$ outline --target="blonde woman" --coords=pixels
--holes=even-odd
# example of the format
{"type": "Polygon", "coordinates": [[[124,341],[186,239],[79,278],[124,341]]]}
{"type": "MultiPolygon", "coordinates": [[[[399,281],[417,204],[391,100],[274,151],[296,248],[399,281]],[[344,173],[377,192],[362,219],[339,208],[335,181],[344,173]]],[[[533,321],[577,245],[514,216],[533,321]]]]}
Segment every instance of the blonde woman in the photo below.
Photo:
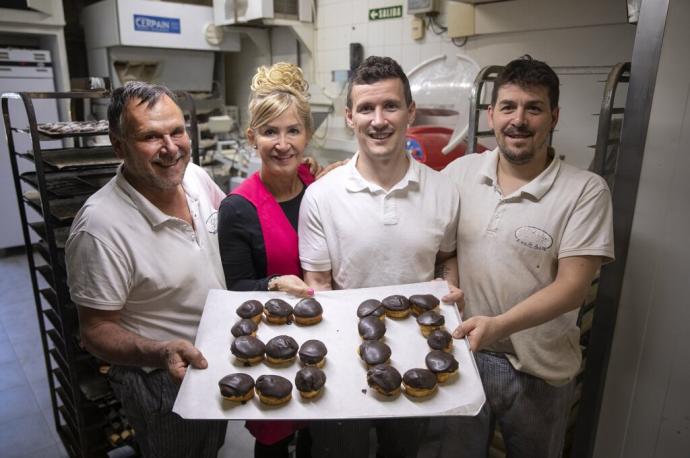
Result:
{"type": "MultiPolygon", "coordinates": [[[[314,294],[302,280],[298,254],[297,225],[300,204],[306,187],[314,181],[314,176],[303,160],[304,151],[312,135],[313,126],[307,92],[308,86],[299,67],[286,63],[278,63],[270,67],[260,67],[252,81],[249,108],[250,120],[246,135],[249,142],[261,158],[261,168],[257,173],[249,177],[221,203],[219,211],[219,246],[227,286],[229,290],[252,291],[281,290],[302,298],[314,294]]],[[[287,445],[292,441],[294,433],[301,425],[295,422],[247,421],[247,427],[256,438],[254,457],[288,457],[287,445]]],[[[308,456],[309,445],[300,439],[308,437],[306,430],[298,435],[298,456],[308,456]]]]}

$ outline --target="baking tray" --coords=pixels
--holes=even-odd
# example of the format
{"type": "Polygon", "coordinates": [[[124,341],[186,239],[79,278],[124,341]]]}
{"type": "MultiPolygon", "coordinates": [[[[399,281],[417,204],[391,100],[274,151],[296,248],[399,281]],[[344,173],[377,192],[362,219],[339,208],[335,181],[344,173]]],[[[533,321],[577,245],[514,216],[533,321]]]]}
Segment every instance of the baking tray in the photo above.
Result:
{"type": "Polygon", "coordinates": [[[43,135],[54,138],[62,138],[68,136],[95,135],[104,135],[108,134],[108,120],[101,120],[99,121],[71,121],[48,123],[37,123],[37,130],[43,135]]]}
{"type": "MultiPolygon", "coordinates": [[[[82,207],[88,196],[78,196],[78,197],[59,199],[54,199],[50,200],[50,213],[58,222],[67,222],[75,217],[80,208],[82,207]]],[[[42,209],[41,204],[40,195],[37,191],[31,190],[24,193],[24,198],[38,209],[42,209]]]]}
{"type": "MultiPolygon", "coordinates": [[[[115,154],[112,146],[102,146],[104,147],[84,148],[72,148],[49,150],[42,150],[41,156],[44,163],[58,170],[62,170],[72,168],[97,167],[114,166],[119,165],[122,161],[115,154]]],[[[29,151],[27,155],[34,157],[33,152],[29,151]]]]}
{"type": "MultiPolygon", "coordinates": [[[[324,370],[327,380],[324,392],[313,400],[302,400],[294,387],[294,375],[302,367],[298,361],[282,368],[262,363],[248,368],[237,362],[230,352],[232,337],[230,329],[238,319],[235,310],[244,300],[255,299],[263,302],[273,297],[281,297],[293,305],[299,300],[281,293],[267,292],[241,292],[214,290],[209,292],[196,339],[196,344],[208,361],[208,368],[204,370],[189,368],[175,402],[174,411],[186,419],[273,419],[277,420],[298,419],[323,419],[370,418],[458,415],[476,415],[484,403],[485,397],[476,365],[465,340],[454,340],[453,353],[459,364],[459,372],[441,385],[433,396],[419,400],[403,394],[392,398],[382,397],[367,386],[365,365],[356,353],[361,341],[357,329],[356,307],[365,299],[385,297],[392,294],[412,295],[429,293],[441,297],[449,292],[445,282],[436,281],[416,284],[322,292],[315,295],[324,307],[323,321],[313,326],[281,325],[260,324],[257,336],[265,342],[275,335],[286,334],[292,336],[300,344],[309,339],[318,339],[324,342],[328,350],[324,370]],[[260,404],[257,396],[245,404],[222,400],[217,383],[222,377],[232,372],[246,372],[255,379],[261,374],[277,374],[288,378],[293,384],[292,401],[277,408],[260,404]]],[[[403,320],[386,319],[387,330],[384,341],[392,348],[391,364],[402,374],[408,369],[425,366],[424,358],[430,350],[414,318],[410,317],[403,320]]],[[[455,305],[440,305],[448,329],[454,329],[461,321],[455,305]]]]}
{"type": "Polygon", "coordinates": [[[111,170],[113,171],[96,173],[85,175],[80,175],[79,180],[87,184],[96,190],[99,189],[111,180],[115,176],[116,170],[111,170]]]}

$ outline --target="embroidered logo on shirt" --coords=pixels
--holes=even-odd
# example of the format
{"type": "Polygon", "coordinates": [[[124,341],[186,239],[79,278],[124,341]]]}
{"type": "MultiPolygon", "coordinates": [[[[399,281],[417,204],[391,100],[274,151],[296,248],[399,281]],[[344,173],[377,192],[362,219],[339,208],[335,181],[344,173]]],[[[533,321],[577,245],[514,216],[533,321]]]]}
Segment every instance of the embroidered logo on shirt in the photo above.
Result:
{"type": "Polygon", "coordinates": [[[215,212],[209,216],[205,222],[208,232],[212,234],[216,234],[218,230],[218,212],[215,212]]]}
{"type": "Polygon", "coordinates": [[[528,247],[539,250],[545,251],[553,245],[553,238],[548,233],[541,229],[530,226],[521,226],[515,232],[515,237],[518,242],[528,247]]]}

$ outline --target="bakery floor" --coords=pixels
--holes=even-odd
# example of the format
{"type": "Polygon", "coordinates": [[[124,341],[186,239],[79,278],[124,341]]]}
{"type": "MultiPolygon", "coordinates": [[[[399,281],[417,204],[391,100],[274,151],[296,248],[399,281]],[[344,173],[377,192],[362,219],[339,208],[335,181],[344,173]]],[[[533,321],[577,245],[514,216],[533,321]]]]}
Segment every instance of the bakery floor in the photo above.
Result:
{"type": "MultiPolygon", "coordinates": [[[[27,261],[25,254],[0,257],[0,450],[3,457],[41,458],[68,457],[55,430],[49,391],[27,261]]],[[[229,422],[225,445],[219,452],[218,458],[251,458],[253,454],[253,438],[244,427],[244,422],[229,422]]],[[[438,435],[437,424],[432,423],[426,442],[422,446],[419,458],[430,458],[436,455],[438,435]]]]}

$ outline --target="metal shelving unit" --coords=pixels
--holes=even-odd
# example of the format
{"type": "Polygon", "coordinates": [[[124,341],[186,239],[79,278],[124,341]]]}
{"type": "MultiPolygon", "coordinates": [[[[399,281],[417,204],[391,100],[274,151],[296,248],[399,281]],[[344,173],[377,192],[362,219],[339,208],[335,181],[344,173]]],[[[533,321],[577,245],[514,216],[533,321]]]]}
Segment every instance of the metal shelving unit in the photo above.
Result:
{"type": "MultiPolygon", "coordinates": [[[[85,396],[82,380],[90,368],[99,364],[97,360],[82,350],[79,343],[77,310],[70,300],[66,281],[64,246],[72,220],[87,197],[99,188],[98,183],[89,183],[87,179],[95,174],[112,177],[119,162],[110,146],[87,147],[87,139],[104,132],[54,133],[41,132],[40,120],[36,119],[35,103],[39,101],[56,100],[81,102],[110,97],[106,90],[74,93],[4,93],[1,101],[11,165],[27,254],[43,349],[56,429],[69,456],[103,456],[110,447],[103,431],[107,414],[85,396]],[[21,104],[26,112],[27,125],[19,125],[10,115],[10,104],[21,104]],[[53,146],[56,140],[63,145],[58,148],[45,147],[45,142],[50,140],[53,146]],[[18,150],[18,144],[25,144],[28,137],[30,150],[18,150]]],[[[100,375],[101,382],[107,385],[104,375],[100,375]]]]}
{"type": "MultiPolygon", "coordinates": [[[[64,248],[72,221],[87,198],[107,182],[115,173],[120,162],[111,146],[89,146],[94,136],[108,134],[103,131],[84,131],[68,133],[46,132],[36,115],[35,105],[45,103],[71,103],[72,113],[85,113],[84,107],[99,99],[109,99],[111,93],[107,90],[47,93],[31,92],[3,94],[0,99],[7,138],[7,142],[29,267],[56,429],[69,455],[77,457],[106,456],[107,452],[121,445],[124,436],[130,444],[133,436],[106,379],[108,365],[89,354],[80,346],[77,308],[71,301],[66,279],[64,248]],[[18,150],[18,144],[30,145],[28,150],[18,150]]],[[[192,145],[193,160],[198,163],[198,140],[194,102],[185,92],[177,95],[188,123],[192,145]]],[[[76,128],[87,123],[82,119],[72,119],[76,128]]]]}

